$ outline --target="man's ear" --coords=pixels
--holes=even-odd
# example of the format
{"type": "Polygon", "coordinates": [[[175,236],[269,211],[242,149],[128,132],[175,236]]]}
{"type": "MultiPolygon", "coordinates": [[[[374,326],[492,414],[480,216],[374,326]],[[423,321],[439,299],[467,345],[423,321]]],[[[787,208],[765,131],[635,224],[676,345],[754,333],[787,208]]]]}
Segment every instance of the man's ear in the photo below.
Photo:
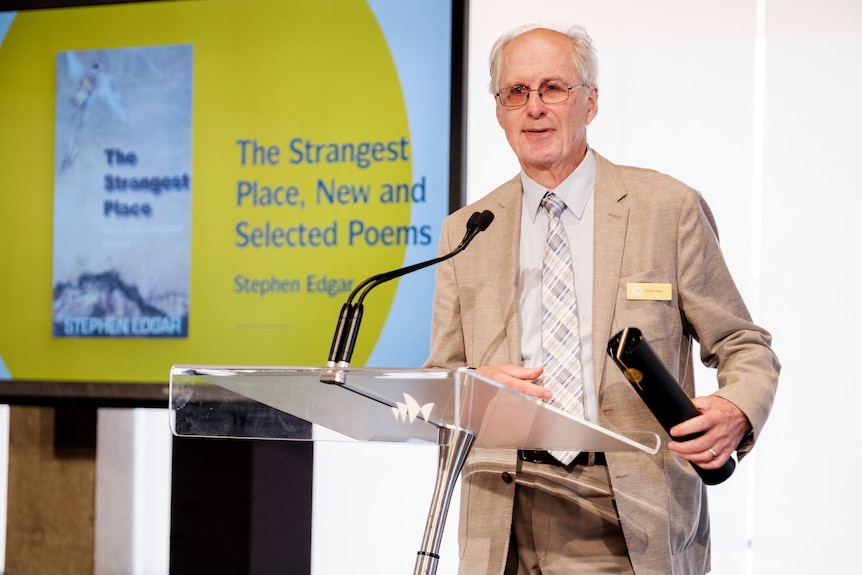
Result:
{"type": "Polygon", "coordinates": [[[598,112],[598,86],[591,86],[588,93],[589,107],[585,123],[588,124],[595,118],[598,112]]]}

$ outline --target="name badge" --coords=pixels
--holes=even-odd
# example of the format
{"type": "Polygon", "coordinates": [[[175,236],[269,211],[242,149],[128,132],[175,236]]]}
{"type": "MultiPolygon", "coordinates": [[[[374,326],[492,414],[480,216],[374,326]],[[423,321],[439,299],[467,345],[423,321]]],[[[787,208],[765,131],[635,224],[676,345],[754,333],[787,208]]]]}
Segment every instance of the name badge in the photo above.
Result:
{"type": "Polygon", "coordinates": [[[627,283],[627,300],[634,300],[661,301],[670,301],[672,296],[672,284],[668,283],[627,283]]]}

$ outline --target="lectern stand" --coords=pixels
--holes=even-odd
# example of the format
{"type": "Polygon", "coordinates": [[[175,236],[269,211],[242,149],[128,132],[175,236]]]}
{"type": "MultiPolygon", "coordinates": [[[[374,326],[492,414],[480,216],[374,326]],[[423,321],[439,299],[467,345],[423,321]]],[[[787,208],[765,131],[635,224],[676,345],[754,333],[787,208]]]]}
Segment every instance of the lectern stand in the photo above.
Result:
{"type": "Polygon", "coordinates": [[[264,439],[316,440],[313,424],[353,439],[363,441],[435,443],[438,447],[437,478],[414,575],[432,575],[436,572],[443,529],[455,483],[472,446],[533,449],[576,449],[584,451],[641,451],[654,454],[659,448],[659,436],[645,432],[616,433],[572,416],[537,399],[526,396],[466,369],[390,369],[298,367],[233,367],[180,365],[172,367],[170,408],[172,432],[182,436],[254,437],[264,439]],[[292,416],[271,425],[261,425],[249,411],[254,404],[250,399],[292,416]]]}

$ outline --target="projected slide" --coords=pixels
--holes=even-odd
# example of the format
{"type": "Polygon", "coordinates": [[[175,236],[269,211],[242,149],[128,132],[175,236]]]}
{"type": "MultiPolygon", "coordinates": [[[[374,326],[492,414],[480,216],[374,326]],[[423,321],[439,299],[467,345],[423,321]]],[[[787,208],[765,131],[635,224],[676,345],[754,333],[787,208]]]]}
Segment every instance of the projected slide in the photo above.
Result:
{"type": "Polygon", "coordinates": [[[190,277],[191,134],[192,49],[191,45],[80,51],[65,51],[58,54],[56,95],[53,254],[53,336],[100,337],[187,337],[190,277]]]}
{"type": "MultiPolygon", "coordinates": [[[[450,166],[451,4],[441,0],[209,0],[138,3],[0,13],[0,231],[0,359],[12,379],[163,382],[174,363],[250,365],[324,365],[339,311],[350,291],[366,277],[435,257],[441,221],[448,212],[450,166]]],[[[428,354],[434,270],[430,268],[377,288],[368,298],[352,365],[418,367],[428,354]]]]}

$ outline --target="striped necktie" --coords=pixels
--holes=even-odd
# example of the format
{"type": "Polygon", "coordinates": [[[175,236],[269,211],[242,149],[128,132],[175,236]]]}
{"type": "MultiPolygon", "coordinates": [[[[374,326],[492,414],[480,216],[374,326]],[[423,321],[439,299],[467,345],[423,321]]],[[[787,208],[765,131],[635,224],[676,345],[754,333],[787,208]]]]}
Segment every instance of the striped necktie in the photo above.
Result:
{"type": "MultiPolygon", "coordinates": [[[[552,391],[553,397],[547,402],[578,417],[584,418],[583,388],[575,281],[572,265],[572,259],[565,230],[559,217],[567,205],[552,192],[547,192],[541,203],[548,213],[549,224],[542,269],[542,295],[543,311],[542,322],[543,344],[543,384],[552,391]]],[[[552,455],[566,465],[572,462],[578,451],[551,451],[552,455]]]]}

